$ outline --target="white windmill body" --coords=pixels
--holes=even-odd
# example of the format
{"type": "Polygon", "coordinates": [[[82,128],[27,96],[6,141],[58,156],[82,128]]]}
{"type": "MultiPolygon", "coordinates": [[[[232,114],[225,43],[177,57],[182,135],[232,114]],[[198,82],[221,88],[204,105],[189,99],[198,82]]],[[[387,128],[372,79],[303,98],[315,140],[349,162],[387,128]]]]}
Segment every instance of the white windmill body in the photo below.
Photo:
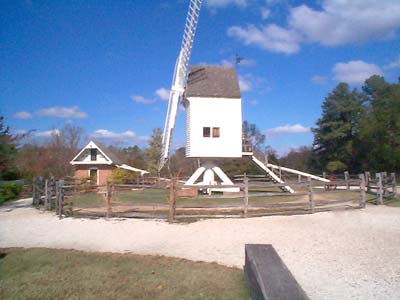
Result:
{"type": "MultiPolygon", "coordinates": [[[[223,185],[233,185],[232,181],[227,177],[221,169],[211,161],[216,158],[242,158],[242,106],[241,95],[236,70],[232,68],[216,66],[191,66],[189,73],[183,102],[186,112],[186,157],[191,158],[198,158],[202,163],[198,170],[193,174],[186,184],[191,185],[200,179],[203,174],[202,180],[197,184],[206,185],[213,185],[221,183],[223,185]]],[[[238,188],[229,188],[230,191],[236,191],[238,188]]],[[[225,192],[228,188],[224,188],[225,192]]]]}

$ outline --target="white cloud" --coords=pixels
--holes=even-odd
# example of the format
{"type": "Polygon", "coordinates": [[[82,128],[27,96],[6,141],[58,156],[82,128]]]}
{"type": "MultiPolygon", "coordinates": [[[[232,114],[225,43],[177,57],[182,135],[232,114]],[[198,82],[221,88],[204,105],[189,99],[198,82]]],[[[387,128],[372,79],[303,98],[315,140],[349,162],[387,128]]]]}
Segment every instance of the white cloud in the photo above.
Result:
{"type": "Polygon", "coordinates": [[[311,80],[312,82],[319,85],[323,85],[327,83],[328,77],[319,75],[316,75],[311,78],[311,80]]]}
{"type": "Polygon", "coordinates": [[[134,101],[138,103],[145,104],[150,104],[156,102],[156,100],[154,99],[149,99],[139,95],[133,95],[132,94],[131,99],[134,101]]]}
{"type": "Polygon", "coordinates": [[[288,125],[280,126],[272,128],[266,130],[266,134],[268,135],[285,134],[289,134],[306,133],[311,131],[310,127],[304,127],[304,126],[300,124],[296,124],[294,125],[288,125]]]}
{"type": "Polygon", "coordinates": [[[253,25],[248,25],[246,29],[239,26],[235,26],[231,27],[227,30],[228,35],[236,38],[241,41],[246,45],[255,45],[263,49],[268,50],[274,52],[278,52],[282,53],[289,54],[295,53],[299,51],[299,35],[294,31],[285,29],[274,24],[269,25],[257,27],[253,25]]]}
{"type": "Polygon", "coordinates": [[[385,69],[391,69],[400,68],[400,55],[397,59],[391,62],[383,67],[385,69]]]}
{"type": "Polygon", "coordinates": [[[375,39],[386,39],[395,37],[400,27],[400,1],[396,0],[323,0],[319,9],[315,9],[303,4],[290,9],[287,19],[287,25],[285,28],[272,24],[261,26],[256,26],[251,24],[244,28],[236,26],[229,28],[228,35],[237,38],[247,45],[255,45],[269,51],[290,54],[298,52],[301,43],[310,42],[319,43],[326,46],[333,46],[357,43],[375,39]]]}
{"type": "Polygon", "coordinates": [[[242,93],[245,92],[247,92],[251,90],[252,88],[252,86],[250,82],[246,79],[241,76],[239,76],[239,86],[242,93]]]}
{"type": "Polygon", "coordinates": [[[246,7],[248,3],[248,0],[207,0],[206,3],[206,5],[210,8],[214,9],[219,8],[224,8],[230,5],[234,5],[240,7],[246,7]]]}
{"type": "Polygon", "coordinates": [[[52,107],[43,109],[36,111],[35,115],[48,117],[67,118],[78,118],[76,119],[82,118],[86,118],[87,114],[84,112],[80,111],[78,106],[74,106],[70,107],[52,107]]]}
{"type": "Polygon", "coordinates": [[[13,116],[14,118],[19,119],[28,119],[32,118],[32,114],[28,112],[24,111],[22,111],[15,113],[13,116]]]}
{"type": "Polygon", "coordinates": [[[307,40],[320,43],[324,45],[332,46],[365,41],[369,39],[391,37],[400,26],[400,2],[392,0],[383,0],[379,1],[373,0],[324,0],[322,4],[321,10],[316,10],[305,5],[298,6],[291,9],[288,21],[290,28],[294,29],[303,34],[307,40]]]}
{"type": "Polygon", "coordinates": [[[155,92],[157,95],[161,100],[165,100],[168,101],[169,99],[170,94],[170,90],[164,88],[160,88],[155,91],[155,92]]]}
{"type": "Polygon", "coordinates": [[[271,13],[270,9],[266,8],[261,8],[260,10],[261,16],[263,20],[267,19],[270,15],[271,13]]]}
{"type": "Polygon", "coordinates": [[[57,129],[53,129],[53,130],[44,131],[34,132],[34,136],[36,137],[47,138],[52,137],[54,135],[59,135],[60,133],[61,132],[57,129]]]}
{"type": "Polygon", "coordinates": [[[379,66],[374,64],[370,64],[360,60],[356,61],[351,61],[347,63],[337,63],[333,68],[334,79],[338,81],[346,82],[350,84],[362,84],[368,78],[373,75],[382,75],[383,73],[379,66]]]}
{"type": "Polygon", "coordinates": [[[102,140],[108,142],[120,143],[139,142],[143,142],[145,141],[149,138],[145,136],[137,136],[135,132],[128,130],[124,132],[116,132],[110,131],[106,129],[99,129],[88,135],[93,139],[97,139],[102,140]]]}

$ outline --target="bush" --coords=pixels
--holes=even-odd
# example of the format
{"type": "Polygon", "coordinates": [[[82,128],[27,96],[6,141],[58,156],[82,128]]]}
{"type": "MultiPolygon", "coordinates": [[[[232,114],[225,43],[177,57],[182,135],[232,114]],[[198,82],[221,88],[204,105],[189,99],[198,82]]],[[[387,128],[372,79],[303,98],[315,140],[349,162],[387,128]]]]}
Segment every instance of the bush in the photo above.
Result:
{"type": "Polygon", "coordinates": [[[118,168],[113,170],[111,175],[109,179],[110,181],[111,182],[115,184],[122,184],[131,182],[135,177],[135,173],[124,169],[120,169],[118,168]]]}
{"type": "Polygon", "coordinates": [[[22,191],[24,185],[12,182],[8,182],[1,185],[0,186],[0,205],[6,201],[16,199],[22,191]]]}

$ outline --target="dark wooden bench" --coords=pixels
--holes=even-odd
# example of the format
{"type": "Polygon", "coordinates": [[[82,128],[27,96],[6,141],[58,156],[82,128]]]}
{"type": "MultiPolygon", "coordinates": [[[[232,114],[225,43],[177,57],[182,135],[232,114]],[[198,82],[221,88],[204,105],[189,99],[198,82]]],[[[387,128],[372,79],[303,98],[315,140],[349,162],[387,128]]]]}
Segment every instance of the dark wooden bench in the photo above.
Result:
{"type": "Polygon", "coordinates": [[[256,300],[310,300],[279,256],[271,244],[245,244],[245,264],[244,269],[245,275],[250,291],[251,299],[256,300]]]}

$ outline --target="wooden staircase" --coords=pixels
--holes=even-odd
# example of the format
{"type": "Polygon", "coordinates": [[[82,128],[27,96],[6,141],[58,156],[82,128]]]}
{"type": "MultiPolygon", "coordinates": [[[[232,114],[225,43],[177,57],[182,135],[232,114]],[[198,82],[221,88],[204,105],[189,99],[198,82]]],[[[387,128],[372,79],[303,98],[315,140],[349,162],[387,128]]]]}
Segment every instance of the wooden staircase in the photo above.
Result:
{"type": "MultiPolygon", "coordinates": [[[[267,173],[267,175],[271,180],[273,182],[278,184],[282,184],[286,183],[269,168],[262,162],[253,155],[252,158],[253,162],[263,170],[267,173]]],[[[294,193],[294,191],[290,186],[286,185],[284,186],[279,186],[280,189],[285,192],[294,193]]]]}

